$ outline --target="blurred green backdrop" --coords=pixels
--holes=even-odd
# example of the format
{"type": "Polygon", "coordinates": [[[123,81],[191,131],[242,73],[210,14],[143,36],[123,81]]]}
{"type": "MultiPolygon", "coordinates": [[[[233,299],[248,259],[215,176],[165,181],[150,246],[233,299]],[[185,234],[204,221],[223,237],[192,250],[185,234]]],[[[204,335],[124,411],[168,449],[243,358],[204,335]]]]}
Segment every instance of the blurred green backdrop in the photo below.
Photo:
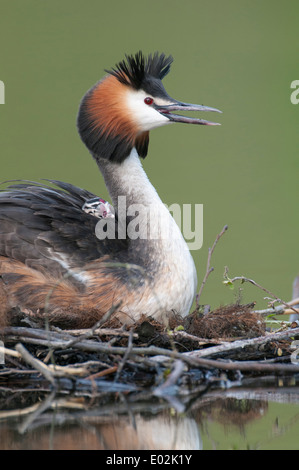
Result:
{"type": "MultiPolygon", "coordinates": [[[[243,275],[250,277],[286,300],[290,298],[293,278],[299,273],[298,236],[299,105],[290,104],[291,82],[299,79],[298,53],[299,45],[298,19],[299,3],[295,0],[283,3],[277,0],[212,0],[208,2],[200,0],[105,1],[99,0],[0,0],[0,34],[1,48],[0,79],[5,83],[5,104],[0,106],[1,138],[0,142],[1,180],[20,178],[28,179],[53,178],[68,181],[107,198],[107,192],[95,164],[77,135],[76,116],[80,100],[87,89],[103,76],[105,68],[110,68],[127,53],[161,51],[174,56],[175,61],[164,83],[169,95],[187,102],[201,103],[223,110],[223,115],[204,116],[222,123],[222,127],[172,126],[152,131],[149,155],[143,164],[165,203],[204,203],[204,244],[201,250],[192,253],[196,262],[200,283],[205,271],[208,248],[224,225],[228,224],[229,230],[220,241],[211,261],[215,269],[208,281],[200,302],[213,305],[234,301],[237,290],[231,291],[222,285],[224,266],[228,266],[230,276],[243,275]]],[[[242,300],[258,300],[260,304],[264,294],[246,283],[242,300]]]]}

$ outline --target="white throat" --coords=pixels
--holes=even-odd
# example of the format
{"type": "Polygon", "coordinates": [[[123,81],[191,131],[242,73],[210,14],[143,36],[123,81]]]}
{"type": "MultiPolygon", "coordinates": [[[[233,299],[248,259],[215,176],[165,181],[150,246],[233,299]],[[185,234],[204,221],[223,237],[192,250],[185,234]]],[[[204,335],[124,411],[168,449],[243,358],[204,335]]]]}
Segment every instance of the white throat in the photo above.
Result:
{"type": "Polygon", "coordinates": [[[137,152],[135,148],[133,148],[129,156],[121,163],[117,164],[99,160],[100,169],[104,177],[107,188],[112,199],[113,204],[116,205],[118,196],[125,196],[129,198],[132,203],[139,203],[147,205],[155,201],[161,201],[155,189],[150,182],[142,166],[137,152]]]}

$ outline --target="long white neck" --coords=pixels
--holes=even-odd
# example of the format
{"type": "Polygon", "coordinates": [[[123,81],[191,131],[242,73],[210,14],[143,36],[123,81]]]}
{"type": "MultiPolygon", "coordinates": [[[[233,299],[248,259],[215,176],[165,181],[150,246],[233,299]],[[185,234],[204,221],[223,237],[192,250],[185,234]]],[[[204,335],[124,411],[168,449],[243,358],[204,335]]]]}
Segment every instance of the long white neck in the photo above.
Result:
{"type": "Polygon", "coordinates": [[[128,235],[131,240],[129,258],[147,269],[147,274],[152,274],[153,284],[156,291],[160,290],[162,295],[166,297],[165,308],[176,309],[182,315],[186,315],[190,309],[195,293],[197,279],[194,263],[186,243],[177,224],[160,198],[157,192],[149,180],[142,166],[137,151],[133,148],[130,155],[120,164],[111,163],[103,159],[97,159],[99,167],[102,173],[114,206],[118,209],[120,202],[120,197],[125,199],[128,218],[128,235]],[[139,229],[139,237],[135,238],[135,228],[139,229]],[[134,220],[135,211],[137,214],[134,220]]]}
{"type": "Polygon", "coordinates": [[[155,189],[150,182],[142,166],[137,152],[135,148],[133,148],[129,156],[121,163],[112,163],[104,159],[99,158],[97,159],[98,165],[103,175],[108,190],[114,205],[118,205],[118,196],[126,196],[129,200],[130,203],[138,203],[147,205],[159,201],[162,203],[155,189]]]}
{"type": "MultiPolygon", "coordinates": [[[[126,210],[128,235],[131,240],[138,240],[133,232],[134,227],[138,229],[139,237],[143,240],[147,240],[147,246],[154,247],[153,240],[158,241],[166,240],[165,247],[169,247],[169,241],[170,237],[181,242],[181,249],[187,250],[187,246],[177,225],[166,207],[161,200],[156,190],[149,180],[143,168],[135,148],[133,148],[129,156],[120,164],[111,163],[106,161],[99,160],[98,163],[114,206],[117,211],[120,219],[121,214],[120,211],[126,210]]],[[[161,243],[159,243],[159,250],[161,251],[161,243]]]]}

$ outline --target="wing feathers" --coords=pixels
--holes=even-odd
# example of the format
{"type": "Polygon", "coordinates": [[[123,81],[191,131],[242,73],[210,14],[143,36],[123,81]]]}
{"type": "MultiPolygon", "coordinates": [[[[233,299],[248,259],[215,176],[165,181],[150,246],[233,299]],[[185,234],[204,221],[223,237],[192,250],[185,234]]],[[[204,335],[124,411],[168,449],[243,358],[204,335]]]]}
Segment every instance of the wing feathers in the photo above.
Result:
{"type": "Polygon", "coordinates": [[[70,267],[82,266],[86,263],[100,258],[109,253],[116,253],[124,248],[124,240],[98,240],[95,235],[95,227],[98,219],[82,210],[85,201],[96,196],[88,191],[78,188],[73,185],[53,180],[47,180],[51,183],[56,185],[59,189],[44,184],[40,185],[30,182],[22,182],[13,184],[0,193],[0,255],[9,257],[26,263],[27,260],[40,260],[42,264],[43,258],[54,260],[58,257],[63,257],[70,267]]]}
{"type": "Polygon", "coordinates": [[[95,234],[95,227],[98,219],[82,210],[85,201],[96,196],[89,192],[66,183],[50,180],[56,187],[25,182],[15,183],[0,192],[0,273],[10,307],[16,306],[31,309],[35,315],[44,309],[56,324],[66,322],[74,327],[92,324],[113,305],[114,301],[124,300],[125,304],[129,298],[123,277],[118,273],[119,267],[114,274],[109,268],[105,268],[105,261],[120,261],[128,246],[126,240],[98,240],[95,234]],[[93,316],[89,313],[95,308],[93,316]]]}

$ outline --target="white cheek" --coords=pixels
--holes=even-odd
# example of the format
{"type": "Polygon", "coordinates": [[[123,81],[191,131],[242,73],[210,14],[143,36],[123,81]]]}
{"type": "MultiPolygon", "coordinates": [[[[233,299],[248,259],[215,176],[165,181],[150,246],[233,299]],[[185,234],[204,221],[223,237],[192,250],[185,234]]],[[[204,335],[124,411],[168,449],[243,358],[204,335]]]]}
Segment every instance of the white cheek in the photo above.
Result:
{"type": "Polygon", "coordinates": [[[151,106],[144,103],[144,99],[150,95],[146,94],[141,90],[139,91],[130,91],[127,95],[127,103],[132,117],[138,126],[141,131],[148,131],[155,128],[172,123],[169,119],[158,112],[151,106]]]}

